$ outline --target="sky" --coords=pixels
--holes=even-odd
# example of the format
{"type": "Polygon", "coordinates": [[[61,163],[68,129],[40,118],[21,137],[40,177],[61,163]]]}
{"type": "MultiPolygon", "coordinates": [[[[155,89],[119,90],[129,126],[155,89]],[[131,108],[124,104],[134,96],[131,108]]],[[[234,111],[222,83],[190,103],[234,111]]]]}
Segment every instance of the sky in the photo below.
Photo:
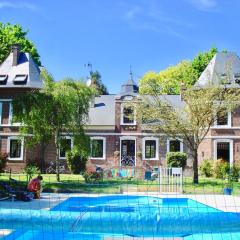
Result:
{"type": "Polygon", "coordinates": [[[129,79],[129,70],[131,65],[134,78],[136,82],[148,71],[160,71],[185,59],[191,59],[200,52],[205,51],[212,47],[216,47],[220,50],[234,51],[240,55],[240,33],[239,29],[240,17],[240,0],[235,0],[0,0],[0,22],[22,25],[24,29],[29,31],[27,37],[33,41],[36,46],[41,57],[41,62],[53,75],[56,80],[60,80],[67,76],[76,79],[87,78],[90,70],[85,66],[91,62],[93,70],[98,70],[102,76],[102,81],[107,87],[110,93],[119,93],[121,85],[129,79]]]}

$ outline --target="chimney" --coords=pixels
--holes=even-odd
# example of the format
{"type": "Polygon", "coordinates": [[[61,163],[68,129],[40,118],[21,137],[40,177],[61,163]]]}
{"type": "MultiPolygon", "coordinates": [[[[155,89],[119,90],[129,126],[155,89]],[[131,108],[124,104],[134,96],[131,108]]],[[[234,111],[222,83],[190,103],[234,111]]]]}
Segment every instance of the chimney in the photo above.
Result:
{"type": "Polygon", "coordinates": [[[11,51],[13,54],[13,59],[12,66],[17,66],[18,64],[19,54],[20,56],[21,45],[19,44],[13,44],[11,47],[11,51]]]}

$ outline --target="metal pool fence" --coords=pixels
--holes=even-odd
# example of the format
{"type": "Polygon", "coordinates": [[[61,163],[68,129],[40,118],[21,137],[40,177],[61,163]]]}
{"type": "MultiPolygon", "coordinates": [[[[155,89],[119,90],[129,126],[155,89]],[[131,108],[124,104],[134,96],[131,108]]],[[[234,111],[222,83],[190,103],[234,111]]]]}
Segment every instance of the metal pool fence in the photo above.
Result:
{"type": "Polygon", "coordinates": [[[203,240],[235,240],[240,239],[240,184],[237,180],[230,185],[223,179],[207,178],[199,177],[199,184],[193,184],[191,177],[184,177],[181,169],[175,168],[159,168],[159,170],[145,175],[141,179],[139,174],[135,172],[135,177],[127,177],[123,171],[120,176],[111,177],[106,171],[103,175],[103,179],[93,179],[87,183],[82,175],[60,174],[60,182],[57,182],[55,174],[42,174],[43,178],[42,186],[43,190],[40,199],[34,199],[30,201],[25,201],[16,197],[19,193],[26,192],[27,178],[26,174],[0,174],[0,235],[4,240],[57,239],[97,239],[101,240],[108,239],[130,239],[203,240]],[[5,183],[11,187],[7,190],[2,187],[1,183],[5,183]],[[232,189],[231,195],[225,195],[230,193],[229,189],[232,189]]]}

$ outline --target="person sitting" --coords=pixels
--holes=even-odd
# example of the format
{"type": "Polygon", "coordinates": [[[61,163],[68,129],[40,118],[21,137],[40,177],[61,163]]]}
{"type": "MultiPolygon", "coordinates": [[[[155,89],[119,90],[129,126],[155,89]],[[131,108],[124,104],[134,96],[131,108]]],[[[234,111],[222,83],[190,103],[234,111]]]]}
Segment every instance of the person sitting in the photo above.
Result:
{"type": "Polygon", "coordinates": [[[28,191],[33,192],[34,194],[34,198],[36,199],[40,199],[40,195],[42,190],[41,183],[41,182],[43,179],[43,177],[39,175],[38,177],[31,179],[29,183],[28,184],[28,188],[27,186],[28,191]]]}

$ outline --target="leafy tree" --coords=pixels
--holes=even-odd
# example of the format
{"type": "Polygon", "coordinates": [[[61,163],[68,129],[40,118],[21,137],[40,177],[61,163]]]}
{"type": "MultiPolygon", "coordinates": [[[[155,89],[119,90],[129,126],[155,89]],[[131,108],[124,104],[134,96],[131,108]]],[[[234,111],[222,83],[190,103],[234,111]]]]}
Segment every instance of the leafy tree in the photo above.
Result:
{"type": "Polygon", "coordinates": [[[143,94],[151,94],[152,89],[153,90],[151,86],[155,85],[154,91],[155,90],[157,89],[159,93],[168,94],[179,94],[180,92],[180,83],[184,83],[187,87],[192,86],[195,82],[196,76],[195,72],[192,67],[192,65],[190,61],[183,61],[175,65],[170,67],[165,70],[162,71],[158,74],[154,72],[150,72],[146,73],[142,79],[140,81],[140,93],[143,94]]]}
{"type": "Polygon", "coordinates": [[[60,181],[59,168],[59,158],[60,144],[63,132],[73,136],[74,142],[78,143],[83,136],[84,138],[84,126],[88,117],[89,103],[93,95],[93,90],[88,87],[83,83],[75,81],[72,79],[66,79],[59,82],[53,82],[52,78],[49,74],[45,73],[45,87],[40,91],[23,94],[16,97],[13,102],[14,119],[17,121],[22,123],[20,130],[23,136],[31,134],[27,143],[30,145],[41,143],[43,140],[45,144],[54,139],[56,149],[55,156],[57,177],[57,181],[60,181]]]}
{"type": "Polygon", "coordinates": [[[192,63],[192,67],[194,70],[196,74],[197,79],[199,78],[201,74],[205,69],[211,60],[218,51],[217,48],[214,47],[209,50],[209,51],[201,53],[200,53],[193,59],[192,63]]]}
{"type": "Polygon", "coordinates": [[[22,27],[20,25],[16,24],[12,25],[8,23],[6,24],[0,23],[0,64],[4,61],[9,54],[10,52],[11,45],[18,43],[21,44],[22,51],[30,53],[36,64],[40,66],[41,65],[40,58],[40,57],[34,44],[34,43],[27,38],[27,31],[24,31],[22,27]]]}
{"type": "Polygon", "coordinates": [[[177,64],[159,72],[159,73],[154,72],[150,72],[146,73],[140,81],[139,87],[140,89],[140,93],[145,94],[151,94],[152,87],[146,87],[150,85],[155,86],[154,90],[158,90],[159,93],[170,94],[180,94],[180,85],[183,84],[188,88],[193,86],[210,61],[217,52],[217,48],[211,48],[208,52],[199,53],[192,61],[184,60],[177,64]]]}
{"type": "Polygon", "coordinates": [[[102,82],[100,73],[97,71],[90,71],[90,76],[92,81],[92,85],[96,88],[96,93],[99,95],[107,95],[109,94],[107,89],[106,87],[102,82]]]}
{"type": "Polygon", "coordinates": [[[152,122],[147,126],[155,132],[163,134],[170,138],[177,139],[182,138],[184,143],[190,150],[193,161],[193,182],[198,184],[198,148],[208,133],[210,128],[214,123],[216,119],[216,112],[219,118],[223,118],[230,111],[232,111],[240,105],[240,93],[234,89],[229,89],[221,87],[210,86],[200,89],[189,89],[184,92],[184,101],[181,106],[170,101],[163,95],[159,95],[159,91],[151,96],[142,95],[142,104],[138,104],[138,115],[147,122],[152,122]]]}

